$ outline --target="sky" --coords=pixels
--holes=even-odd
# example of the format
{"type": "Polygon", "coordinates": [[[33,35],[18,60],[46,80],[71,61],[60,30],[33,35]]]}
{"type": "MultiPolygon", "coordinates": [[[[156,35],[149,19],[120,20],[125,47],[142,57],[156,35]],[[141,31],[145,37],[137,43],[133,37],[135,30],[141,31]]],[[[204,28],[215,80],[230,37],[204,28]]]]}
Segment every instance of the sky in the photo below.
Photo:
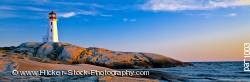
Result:
{"type": "Polygon", "coordinates": [[[70,43],[84,47],[99,47],[117,51],[138,52],[144,52],[161,54],[170,57],[184,61],[241,61],[244,59],[243,55],[243,44],[250,41],[250,0],[17,0],[0,0],[0,46],[17,46],[24,42],[42,42],[42,37],[45,35],[49,25],[48,22],[48,12],[53,11],[57,12],[58,19],[59,41],[70,43]]]}

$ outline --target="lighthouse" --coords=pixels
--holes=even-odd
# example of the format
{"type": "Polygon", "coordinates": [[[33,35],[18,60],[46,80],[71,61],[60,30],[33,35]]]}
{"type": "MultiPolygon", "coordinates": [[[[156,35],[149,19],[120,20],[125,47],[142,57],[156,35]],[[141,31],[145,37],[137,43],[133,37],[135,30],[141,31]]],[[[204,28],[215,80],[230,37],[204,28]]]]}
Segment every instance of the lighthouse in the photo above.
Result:
{"type": "Polygon", "coordinates": [[[48,33],[47,37],[46,42],[59,42],[58,36],[57,21],[56,13],[53,11],[52,10],[49,14],[49,26],[48,33]]]}

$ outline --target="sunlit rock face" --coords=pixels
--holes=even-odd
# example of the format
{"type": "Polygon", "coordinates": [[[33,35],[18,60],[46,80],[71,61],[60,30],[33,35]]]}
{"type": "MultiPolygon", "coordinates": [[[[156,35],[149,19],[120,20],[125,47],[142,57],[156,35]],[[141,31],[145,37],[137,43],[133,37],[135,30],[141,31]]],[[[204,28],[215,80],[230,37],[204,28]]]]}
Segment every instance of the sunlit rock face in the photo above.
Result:
{"type": "Polygon", "coordinates": [[[69,64],[80,64],[84,63],[113,68],[123,69],[132,68],[157,68],[168,67],[183,66],[188,65],[188,64],[171,58],[156,54],[151,53],[133,52],[121,52],[108,50],[103,48],[99,48],[93,47],[85,48],[74,45],[68,43],[64,43],[58,42],[60,43],[49,42],[45,43],[33,42],[28,42],[22,44],[16,48],[11,51],[14,53],[20,53],[24,55],[27,55],[31,57],[39,58],[40,61],[44,61],[48,62],[53,61],[59,61],[60,63],[69,64]]]}

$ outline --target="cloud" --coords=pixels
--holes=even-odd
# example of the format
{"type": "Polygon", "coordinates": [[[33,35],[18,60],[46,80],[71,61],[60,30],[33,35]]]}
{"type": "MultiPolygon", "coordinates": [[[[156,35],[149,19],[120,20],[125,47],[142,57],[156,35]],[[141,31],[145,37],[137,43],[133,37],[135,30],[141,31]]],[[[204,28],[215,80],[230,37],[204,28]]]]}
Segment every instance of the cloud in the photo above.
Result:
{"type": "Polygon", "coordinates": [[[59,13],[58,16],[60,17],[67,18],[72,17],[76,15],[78,15],[74,12],[67,12],[65,13],[59,13]]]}
{"type": "Polygon", "coordinates": [[[68,18],[78,15],[83,15],[94,16],[98,15],[98,13],[94,11],[83,11],[73,12],[74,11],[70,12],[58,13],[58,15],[59,17],[68,18]]]}
{"type": "Polygon", "coordinates": [[[175,11],[192,10],[206,10],[220,8],[225,8],[241,6],[249,6],[250,4],[250,0],[148,0],[147,2],[140,6],[140,8],[144,10],[157,11],[175,11]]]}
{"type": "Polygon", "coordinates": [[[234,17],[238,15],[237,13],[230,13],[227,15],[226,16],[230,17],[234,17]]]}
{"type": "Polygon", "coordinates": [[[236,13],[226,13],[222,14],[208,13],[187,13],[184,15],[193,16],[198,16],[206,18],[215,17],[234,17],[239,15],[236,13]]]}
{"type": "Polygon", "coordinates": [[[28,6],[26,7],[21,7],[25,10],[36,11],[48,11],[46,9],[35,7],[28,6]]]}
{"type": "Polygon", "coordinates": [[[35,11],[47,11],[47,10],[42,8],[29,6],[15,6],[3,5],[5,6],[0,6],[0,10],[11,11],[15,11],[19,10],[24,11],[22,10],[35,11]]]}
{"type": "Polygon", "coordinates": [[[11,18],[12,18],[21,17],[15,14],[5,13],[1,13],[0,11],[1,17],[0,15],[0,19],[11,18]]]}
{"type": "Polygon", "coordinates": [[[228,14],[224,16],[229,17],[234,17],[239,15],[236,13],[228,13],[228,14]]]}
{"type": "Polygon", "coordinates": [[[100,14],[100,16],[105,17],[112,17],[114,15],[106,14],[100,14]]]}
{"type": "Polygon", "coordinates": [[[127,18],[123,18],[123,21],[126,22],[136,22],[136,19],[135,18],[131,19],[127,18]]]}
{"type": "Polygon", "coordinates": [[[105,6],[95,3],[90,3],[76,2],[54,2],[55,4],[60,5],[74,6],[85,6],[97,8],[101,8],[105,6]]]}
{"type": "Polygon", "coordinates": [[[15,10],[13,7],[7,6],[0,6],[0,10],[15,10]]]}
{"type": "Polygon", "coordinates": [[[215,15],[211,13],[185,13],[185,15],[189,16],[193,16],[198,17],[196,16],[207,18],[214,17],[215,15]]]}
{"type": "Polygon", "coordinates": [[[98,14],[97,13],[96,11],[87,11],[81,10],[83,11],[78,12],[78,14],[85,15],[90,15],[94,16],[98,14]]]}

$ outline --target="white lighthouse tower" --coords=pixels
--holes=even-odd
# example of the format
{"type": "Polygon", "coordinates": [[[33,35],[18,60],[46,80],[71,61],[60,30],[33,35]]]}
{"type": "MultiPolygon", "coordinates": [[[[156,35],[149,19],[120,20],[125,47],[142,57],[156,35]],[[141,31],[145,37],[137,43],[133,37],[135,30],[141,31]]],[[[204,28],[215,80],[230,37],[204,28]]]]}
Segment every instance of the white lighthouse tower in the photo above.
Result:
{"type": "Polygon", "coordinates": [[[48,31],[47,42],[59,42],[58,35],[57,22],[56,13],[52,11],[52,12],[49,13],[49,27],[48,31]]]}

